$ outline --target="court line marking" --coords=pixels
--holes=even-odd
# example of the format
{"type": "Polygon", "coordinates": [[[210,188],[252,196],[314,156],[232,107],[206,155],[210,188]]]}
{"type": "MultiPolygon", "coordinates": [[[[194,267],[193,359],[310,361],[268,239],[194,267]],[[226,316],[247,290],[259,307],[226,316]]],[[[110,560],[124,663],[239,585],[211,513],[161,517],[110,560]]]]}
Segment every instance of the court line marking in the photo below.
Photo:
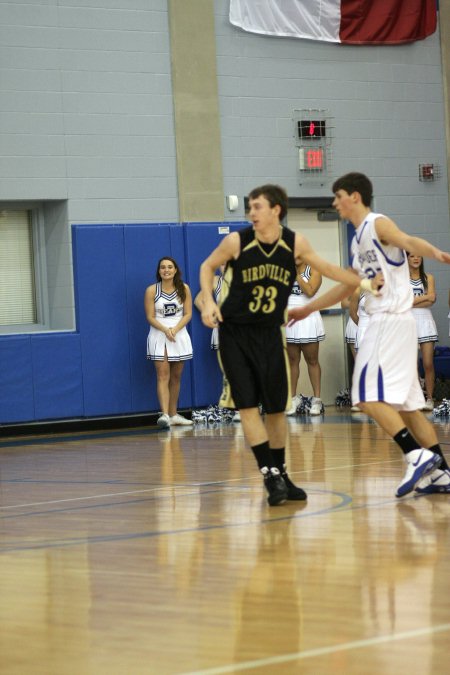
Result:
{"type": "MultiPolygon", "coordinates": [[[[226,485],[228,483],[236,483],[242,481],[256,481],[256,477],[240,477],[238,478],[229,479],[218,481],[208,481],[196,483],[161,485],[144,489],[109,493],[68,498],[53,500],[47,500],[36,502],[0,506],[0,511],[13,509],[26,508],[54,504],[108,498],[119,496],[136,495],[151,492],[188,489],[190,488],[226,485]]],[[[313,473],[316,471],[338,471],[369,466],[397,463],[403,463],[401,459],[394,459],[390,460],[381,460],[373,462],[346,465],[321,469],[307,469],[299,471],[289,471],[291,476],[299,476],[306,473],[313,473]]],[[[0,481],[0,484],[21,484],[17,478],[12,481],[0,481]]],[[[51,481],[40,481],[44,484],[56,484],[51,481]]],[[[73,484],[78,485],[83,484],[82,482],[78,481],[73,484]]],[[[114,484],[106,481],[100,484],[114,484]]],[[[30,482],[26,480],[22,483],[28,484],[30,482]]],[[[62,484],[67,484],[67,481],[62,481],[62,484]]],[[[86,482],[88,485],[93,483],[86,482]]]]}
{"type": "Polygon", "coordinates": [[[276,522],[288,520],[296,520],[301,518],[318,516],[327,513],[338,512],[345,509],[351,503],[352,499],[348,494],[335,491],[321,491],[316,492],[336,496],[342,500],[334,505],[322,507],[312,511],[305,510],[306,502],[299,502],[303,511],[294,513],[289,512],[277,517],[271,518],[251,519],[243,522],[217,523],[207,525],[167,530],[155,530],[122,534],[100,535],[77,537],[47,541],[38,541],[21,544],[14,542],[3,542],[0,548],[0,555],[17,551],[24,551],[48,549],[99,543],[105,543],[176,535],[194,532],[205,532],[214,530],[236,528],[251,525],[269,525],[276,522]]]}
{"type": "Polygon", "coordinates": [[[181,673],[180,675],[222,675],[239,671],[281,664],[298,660],[302,660],[339,652],[346,651],[379,645],[397,641],[430,635],[436,633],[450,631],[450,623],[430,627],[401,632],[393,635],[386,635],[344,643],[337,645],[307,650],[300,652],[254,660],[222,666],[181,673]]]}

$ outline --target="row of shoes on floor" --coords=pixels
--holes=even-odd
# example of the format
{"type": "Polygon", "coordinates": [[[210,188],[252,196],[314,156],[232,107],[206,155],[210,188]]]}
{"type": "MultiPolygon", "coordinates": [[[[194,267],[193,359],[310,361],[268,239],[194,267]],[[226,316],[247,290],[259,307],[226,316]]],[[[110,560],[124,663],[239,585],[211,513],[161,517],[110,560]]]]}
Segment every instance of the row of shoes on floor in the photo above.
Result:
{"type": "MultiPolygon", "coordinates": [[[[316,416],[322,414],[323,406],[321,398],[317,397],[312,397],[311,404],[308,414],[312,416],[316,416]]],[[[302,398],[300,395],[295,395],[292,399],[290,409],[286,411],[286,416],[292,416],[296,414],[297,410],[302,398]]]]}
{"type": "MultiPolygon", "coordinates": [[[[186,418],[182,415],[178,413],[172,416],[163,413],[158,417],[157,422],[157,426],[162,429],[170,428],[170,426],[193,426],[193,421],[186,418]]],[[[240,414],[239,410],[236,410],[232,419],[233,422],[241,422],[240,414]]]]}

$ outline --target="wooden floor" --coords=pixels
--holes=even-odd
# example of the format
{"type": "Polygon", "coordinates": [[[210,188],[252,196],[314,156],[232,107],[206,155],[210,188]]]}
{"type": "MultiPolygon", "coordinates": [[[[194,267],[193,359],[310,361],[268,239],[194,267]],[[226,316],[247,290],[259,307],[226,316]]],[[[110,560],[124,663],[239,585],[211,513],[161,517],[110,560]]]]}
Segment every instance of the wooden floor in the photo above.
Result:
{"type": "MultiPolygon", "coordinates": [[[[238,673],[324,675],[439,675],[449,673],[450,615],[450,498],[446,496],[394,498],[395,489],[403,470],[401,455],[384,433],[364,417],[329,407],[323,419],[289,418],[289,465],[292,478],[309,492],[308,503],[268,507],[254,460],[244,443],[241,425],[161,431],[151,428],[60,437],[4,439],[0,442],[0,673],[4,675],[162,675],[238,673]]],[[[450,425],[438,422],[438,433],[448,456],[450,425]]]]}

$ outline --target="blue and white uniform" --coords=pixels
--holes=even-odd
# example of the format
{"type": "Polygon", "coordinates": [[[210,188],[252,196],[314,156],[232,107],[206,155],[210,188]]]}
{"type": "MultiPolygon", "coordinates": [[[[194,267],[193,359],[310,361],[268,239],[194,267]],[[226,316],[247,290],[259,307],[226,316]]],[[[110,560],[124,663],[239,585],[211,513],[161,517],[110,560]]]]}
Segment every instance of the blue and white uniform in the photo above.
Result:
{"type": "Polygon", "coordinates": [[[356,230],[352,243],[352,263],[361,278],[370,278],[381,271],[385,282],[378,297],[368,293],[365,300],[365,310],[369,316],[369,322],[355,360],[352,387],[352,403],[383,401],[400,411],[410,411],[422,409],[426,403],[419,383],[417,369],[417,333],[415,320],[411,311],[413,300],[413,293],[410,283],[408,262],[405,251],[395,246],[382,244],[376,232],[375,220],[383,215],[370,212],[356,230]]]}
{"type": "MultiPolygon", "coordinates": [[[[437,328],[430,308],[413,307],[412,311],[415,318],[419,344],[427,342],[434,342],[438,341],[438,337],[437,328]]],[[[414,296],[420,296],[425,294],[425,291],[423,283],[421,279],[414,279],[410,278],[410,281],[414,296]]]]}
{"type": "MultiPolygon", "coordinates": [[[[162,331],[150,325],[150,329],[147,340],[147,358],[152,360],[161,361],[165,359],[165,352],[167,352],[167,357],[169,362],[182,361],[192,359],[193,355],[192,343],[188,332],[186,326],[176,333],[175,341],[170,341],[162,331]]],[[[155,300],[155,318],[162,324],[168,327],[172,327],[178,324],[184,313],[184,307],[175,290],[170,294],[162,292],[161,282],[156,283],[155,300]]]]}
{"type": "MultiPolygon", "coordinates": [[[[286,326],[286,339],[287,343],[300,344],[305,344],[319,342],[325,340],[325,334],[323,321],[319,311],[311,313],[308,317],[296,322],[291,326],[286,326]]],[[[302,290],[298,282],[295,281],[288,299],[288,310],[295,307],[304,306],[313,300],[316,296],[308,297],[302,290]]],[[[311,277],[311,268],[308,264],[300,276],[307,282],[311,277]]]]}

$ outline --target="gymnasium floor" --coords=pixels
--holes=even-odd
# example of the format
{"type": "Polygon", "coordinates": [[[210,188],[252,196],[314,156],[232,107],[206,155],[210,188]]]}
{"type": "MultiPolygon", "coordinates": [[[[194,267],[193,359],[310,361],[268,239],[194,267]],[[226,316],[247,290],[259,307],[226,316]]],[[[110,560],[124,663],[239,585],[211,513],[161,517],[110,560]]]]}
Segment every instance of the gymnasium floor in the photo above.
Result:
{"type": "MultiPolygon", "coordinates": [[[[338,675],[440,675],[449,672],[450,616],[450,498],[446,496],[394,498],[395,488],[403,472],[402,456],[385,434],[364,416],[328,407],[324,418],[290,417],[288,453],[291,477],[309,492],[308,502],[269,508],[250,450],[245,447],[240,424],[161,431],[151,427],[118,431],[0,439],[0,590],[0,673],[6,675],[208,675],[227,673],[338,675]]],[[[449,456],[449,421],[436,423],[444,452],[449,456]]]]}

